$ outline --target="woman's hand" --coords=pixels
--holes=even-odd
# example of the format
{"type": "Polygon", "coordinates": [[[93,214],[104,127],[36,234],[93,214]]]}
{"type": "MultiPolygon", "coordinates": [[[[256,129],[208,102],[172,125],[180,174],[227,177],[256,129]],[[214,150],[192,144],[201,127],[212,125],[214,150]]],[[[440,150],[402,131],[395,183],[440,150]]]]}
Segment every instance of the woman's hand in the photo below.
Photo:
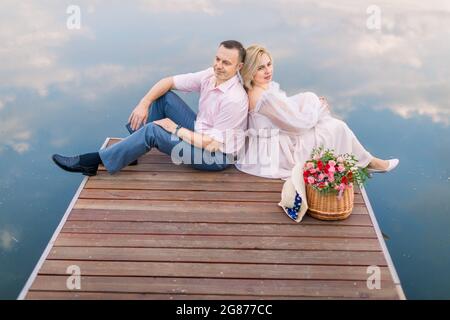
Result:
{"type": "Polygon", "coordinates": [[[327,100],[326,97],[321,96],[320,98],[319,96],[319,99],[322,103],[327,108],[330,113],[331,111],[331,110],[327,100]]]}
{"type": "Polygon", "coordinates": [[[146,102],[141,101],[135,108],[132,112],[128,120],[133,131],[136,130],[142,125],[146,123],[148,116],[149,106],[150,104],[146,102]]]}
{"type": "Polygon", "coordinates": [[[174,134],[177,126],[177,124],[170,119],[169,118],[166,118],[162,119],[153,121],[153,123],[161,127],[170,133],[174,134]]]}

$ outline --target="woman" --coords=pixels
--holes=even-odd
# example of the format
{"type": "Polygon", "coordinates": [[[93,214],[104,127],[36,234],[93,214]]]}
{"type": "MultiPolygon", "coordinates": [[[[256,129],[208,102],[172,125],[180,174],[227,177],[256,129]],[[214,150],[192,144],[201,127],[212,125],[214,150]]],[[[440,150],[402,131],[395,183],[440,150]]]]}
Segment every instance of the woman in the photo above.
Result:
{"type": "Polygon", "coordinates": [[[342,121],[331,116],[326,99],[317,97],[313,92],[300,93],[289,97],[282,91],[277,83],[272,81],[273,69],[273,61],[269,52],[264,48],[258,45],[247,47],[245,63],[241,73],[249,98],[248,132],[246,146],[238,159],[236,167],[240,170],[250,174],[271,178],[278,178],[287,179],[291,174],[293,168],[296,164],[305,162],[310,156],[313,148],[321,146],[335,150],[337,154],[354,153],[360,167],[368,167],[369,172],[387,172],[395,168],[398,164],[398,159],[384,160],[372,156],[360,143],[349,127],[342,121]]]}

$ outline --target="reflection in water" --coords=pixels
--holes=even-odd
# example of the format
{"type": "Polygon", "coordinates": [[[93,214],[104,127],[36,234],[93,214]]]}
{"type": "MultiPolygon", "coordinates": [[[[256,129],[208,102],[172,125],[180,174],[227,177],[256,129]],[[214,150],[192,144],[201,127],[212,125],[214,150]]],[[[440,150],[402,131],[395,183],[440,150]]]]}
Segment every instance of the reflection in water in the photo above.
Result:
{"type": "MultiPolygon", "coordinates": [[[[313,91],[328,98],[334,112],[346,120],[370,152],[385,158],[398,157],[403,161],[394,174],[373,178],[368,187],[369,195],[383,231],[391,237],[387,242],[407,295],[413,298],[449,297],[450,281],[438,277],[450,268],[448,224],[449,216],[450,167],[446,161],[450,154],[449,62],[450,44],[442,40],[450,37],[450,4],[445,1],[377,1],[380,17],[380,28],[373,28],[374,10],[367,11],[370,1],[325,2],[284,0],[266,2],[230,0],[214,1],[142,0],[127,4],[115,1],[78,1],[81,12],[81,28],[71,30],[66,27],[68,1],[22,2],[7,0],[0,5],[0,138],[0,298],[15,298],[64,212],[82,178],[64,173],[52,166],[49,157],[51,153],[76,154],[97,149],[107,136],[126,136],[124,125],[132,109],[153,83],[163,76],[202,69],[210,65],[218,42],[227,39],[238,39],[246,45],[262,43],[273,53],[277,72],[274,77],[288,92],[313,91]]],[[[188,101],[195,110],[195,99],[189,97],[188,101]]]]}

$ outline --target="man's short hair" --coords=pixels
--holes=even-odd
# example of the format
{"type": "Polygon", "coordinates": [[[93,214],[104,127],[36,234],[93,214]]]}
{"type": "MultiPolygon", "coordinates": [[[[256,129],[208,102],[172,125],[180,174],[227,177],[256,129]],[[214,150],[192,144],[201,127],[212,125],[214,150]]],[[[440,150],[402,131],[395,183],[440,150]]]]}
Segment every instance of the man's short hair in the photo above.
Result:
{"type": "Polygon", "coordinates": [[[239,56],[239,62],[243,62],[242,63],[245,61],[246,51],[242,44],[238,41],[234,40],[228,40],[221,42],[219,46],[223,46],[228,49],[234,49],[238,50],[239,56]]]}

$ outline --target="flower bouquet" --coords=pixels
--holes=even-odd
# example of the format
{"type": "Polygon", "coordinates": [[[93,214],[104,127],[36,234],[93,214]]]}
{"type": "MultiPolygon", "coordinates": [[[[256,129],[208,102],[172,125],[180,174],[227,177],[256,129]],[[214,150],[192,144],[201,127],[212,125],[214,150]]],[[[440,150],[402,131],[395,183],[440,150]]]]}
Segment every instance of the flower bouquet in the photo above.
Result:
{"type": "Polygon", "coordinates": [[[366,168],[359,168],[356,166],[357,160],[354,155],[347,154],[335,156],[334,150],[326,149],[321,147],[313,150],[310,160],[306,161],[303,168],[303,177],[305,184],[309,210],[308,213],[315,218],[323,220],[342,220],[347,218],[351,213],[353,208],[354,196],[353,184],[356,183],[361,186],[364,184],[369,176],[366,168]]]}

